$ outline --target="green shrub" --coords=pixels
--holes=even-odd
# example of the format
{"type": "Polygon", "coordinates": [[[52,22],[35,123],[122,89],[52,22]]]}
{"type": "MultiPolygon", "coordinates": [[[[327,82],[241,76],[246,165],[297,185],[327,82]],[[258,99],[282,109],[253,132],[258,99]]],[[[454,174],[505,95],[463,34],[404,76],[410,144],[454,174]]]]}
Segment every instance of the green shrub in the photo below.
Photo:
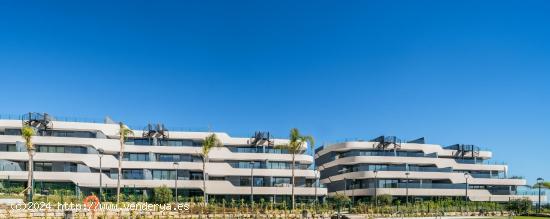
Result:
{"type": "Polygon", "coordinates": [[[167,187],[164,184],[163,186],[154,188],[153,194],[154,192],[153,201],[156,203],[160,204],[164,204],[168,203],[172,201],[172,190],[167,187]]]}
{"type": "Polygon", "coordinates": [[[528,212],[531,208],[533,204],[532,201],[526,198],[522,199],[517,199],[513,200],[509,203],[508,210],[513,211],[517,213],[524,213],[528,212]]]}
{"type": "Polygon", "coordinates": [[[390,205],[392,203],[393,197],[391,195],[387,194],[381,194],[383,195],[378,195],[377,197],[379,204],[384,205],[390,205]]]}

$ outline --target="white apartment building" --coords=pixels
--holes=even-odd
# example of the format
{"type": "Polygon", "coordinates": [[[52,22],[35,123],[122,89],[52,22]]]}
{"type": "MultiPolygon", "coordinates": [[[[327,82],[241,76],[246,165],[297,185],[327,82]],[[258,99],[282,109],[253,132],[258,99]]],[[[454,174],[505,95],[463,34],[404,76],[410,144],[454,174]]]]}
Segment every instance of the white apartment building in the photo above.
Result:
{"type": "Polygon", "coordinates": [[[458,144],[445,147],[433,144],[426,144],[423,138],[404,142],[393,136],[381,136],[369,141],[350,141],[321,147],[316,150],[315,157],[321,175],[320,180],[328,189],[329,197],[339,192],[358,199],[371,200],[375,195],[388,194],[396,198],[407,200],[445,197],[466,198],[472,201],[495,201],[502,202],[520,198],[529,198],[535,201],[539,198],[537,192],[522,192],[519,188],[527,184],[526,180],[518,177],[512,177],[508,175],[508,166],[503,164],[491,164],[488,160],[492,158],[492,152],[483,150],[473,145],[458,144]]]}
{"type": "MultiPolygon", "coordinates": [[[[289,204],[291,192],[291,153],[273,146],[287,143],[288,139],[274,139],[266,132],[258,132],[248,138],[233,137],[224,132],[214,132],[224,145],[212,150],[205,171],[202,165],[201,150],[202,140],[213,132],[172,131],[161,125],[148,125],[142,130],[133,130],[134,134],[125,141],[124,157],[119,158],[119,124],[112,122],[98,123],[61,121],[47,114],[32,113],[18,118],[0,118],[0,179],[4,185],[18,183],[26,187],[28,155],[21,136],[22,124],[29,124],[37,129],[33,140],[36,150],[34,157],[34,177],[35,193],[39,194],[60,188],[70,189],[83,194],[98,193],[101,179],[101,186],[106,193],[114,195],[117,182],[118,159],[122,159],[122,191],[127,195],[150,196],[153,188],[164,185],[174,189],[177,182],[178,196],[203,196],[203,170],[207,173],[207,193],[211,198],[222,199],[248,200],[252,193],[255,200],[278,201],[286,200],[289,204]]],[[[313,156],[304,153],[296,155],[295,192],[297,201],[311,201],[316,197],[320,199],[327,194],[326,188],[318,188],[317,174],[313,169],[313,156]]]]}

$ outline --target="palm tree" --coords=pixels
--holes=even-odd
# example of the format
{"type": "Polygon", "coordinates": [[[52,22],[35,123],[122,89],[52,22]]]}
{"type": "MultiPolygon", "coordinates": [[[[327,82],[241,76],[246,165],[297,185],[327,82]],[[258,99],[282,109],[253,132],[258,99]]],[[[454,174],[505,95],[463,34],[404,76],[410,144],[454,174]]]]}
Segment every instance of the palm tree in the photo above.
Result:
{"type": "Polygon", "coordinates": [[[223,146],[222,142],[217,138],[216,134],[211,134],[205,138],[203,143],[202,148],[201,154],[203,163],[203,195],[204,203],[207,204],[208,202],[207,190],[206,183],[206,176],[207,178],[206,171],[206,165],[209,161],[209,154],[212,149],[216,147],[220,147],[223,146]]]}
{"type": "Polygon", "coordinates": [[[550,182],[546,182],[538,183],[538,182],[531,187],[533,188],[538,188],[540,187],[544,189],[550,189],[550,182]]]}
{"type": "Polygon", "coordinates": [[[32,138],[35,134],[35,130],[31,126],[25,125],[24,125],[21,130],[21,135],[22,137],[25,141],[26,149],[28,153],[29,157],[28,164],[28,183],[27,192],[29,200],[30,201],[32,201],[33,188],[32,184],[33,174],[33,153],[34,147],[32,142],[32,138]]]}
{"type": "Polygon", "coordinates": [[[133,131],[121,122],[119,124],[119,138],[120,146],[118,164],[117,185],[117,206],[119,206],[120,198],[120,182],[122,173],[121,166],[123,158],[124,152],[124,148],[125,142],[128,136],[134,134],[133,131]]]}
{"type": "Polygon", "coordinates": [[[292,208],[294,211],[295,207],[295,197],[294,193],[295,187],[295,159],[296,155],[301,153],[305,147],[306,151],[307,149],[307,143],[309,143],[313,149],[314,142],[314,138],[311,136],[302,136],[297,128],[293,128],[290,130],[289,143],[287,144],[275,146],[278,148],[285,149],[292,155],[292,180],[291,178],[292,184],[292,208]]]}

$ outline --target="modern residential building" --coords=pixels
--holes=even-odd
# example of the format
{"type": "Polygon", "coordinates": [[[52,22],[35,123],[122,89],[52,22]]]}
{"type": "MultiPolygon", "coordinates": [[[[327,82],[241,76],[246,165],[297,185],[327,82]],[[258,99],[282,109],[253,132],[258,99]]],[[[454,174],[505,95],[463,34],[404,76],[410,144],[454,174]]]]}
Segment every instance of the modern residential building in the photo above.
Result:
{"type": "MultiPolygon", "coordinates": [[[[122,158],[122,191],[127,194],[150,195],[153,188],[165,185],[173,189],[177,184],[179,196],[201,196],[203,192],[202,180],[203,176],[202,159],[200,155],[202,142],[211,132],[170,131],[162,125],[149,125],[142,130],[133,130],[134,134],[127,139],[124,146],[124,156],[119,158],[119,124],[111,121],[101,123],[61,121],[47,114],[32,113],[16,119],[0,119],[0,180],[4,183],[15,183],[26,184],[28,155],[21,136],[21,129],[24,123],[36,127],[36,136],[32,137],[36,150],[34,157],[34,177],[35,193],[43,193],[58,188],[64,188],[84,194],[98,193],[100,185],[105,192],[113,195],[117,184],[118,160],[122,158]]],[[[214,132],[224,145],[212,150],[206,167],[207,179],[206,185],[209,196],[218,200],[222,198],[238,200],[242,199],[249,200],[253,192],[254,200],[277,201],[290,200],[291,190],[291,153],[273,146],[288,143],[287,139],[274,139],[266,132],[258,132],[248,138],[237,138],[221,132],[214,132]]],[[[318,188],[317,173],[312,168],[313,156],[303,153],[296,156],[295,193],[297,201],[311,201],[316,197],[321,198],[327,194],[326,188],[318,188]]]]}
{"type": "Polygon", "coordinates": [[[483,150],[476,146],[470,145],[457,144],[446,147],[433,144],[426,144],[423,138],[405,142],[393,136],[381,136],[369,141],[349,141],[318,148],[315,153],[315,160],[321,173],[320,182],[326,184],[330,196],[341,193],[351,196],[356,200],[361,199],[371,200],[378,195],[387,194],[405,201],[416,199],[427,199],[441,197],[447,197],[466,198],[472,201],[507,201],[511,199],[524,198],[537,199],[537,193],[531,192],[521,193],[518,188],[526,185],[526,180],[518,177],[509,177],[507,164],[491,164],[487,161],[492,157],[492,152],[483,150]]]}

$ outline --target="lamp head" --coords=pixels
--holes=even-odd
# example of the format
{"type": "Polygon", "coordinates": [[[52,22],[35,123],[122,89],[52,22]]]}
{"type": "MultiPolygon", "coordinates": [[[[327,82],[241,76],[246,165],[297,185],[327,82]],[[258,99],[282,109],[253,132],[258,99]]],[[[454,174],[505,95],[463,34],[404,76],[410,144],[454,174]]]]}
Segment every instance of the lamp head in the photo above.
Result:
{"type": "Polygon", "coordinates": [[[538,179],[537,177],[537,182],[539,183],[543,183],[544,181],[544,179],[539,177],[538,179]]]}

